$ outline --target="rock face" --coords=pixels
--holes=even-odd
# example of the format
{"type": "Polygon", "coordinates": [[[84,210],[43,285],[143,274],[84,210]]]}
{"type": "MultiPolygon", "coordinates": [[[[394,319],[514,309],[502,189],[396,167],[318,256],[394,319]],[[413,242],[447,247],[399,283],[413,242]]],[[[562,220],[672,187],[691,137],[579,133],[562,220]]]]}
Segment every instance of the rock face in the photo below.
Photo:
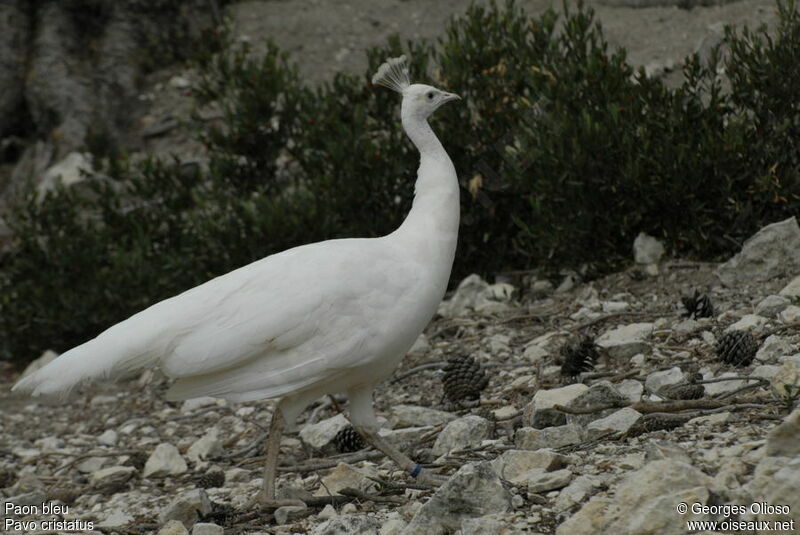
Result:
{"type": "Polygon", "coordinates": [[[556,532],[557,535],[586,535],[598,533],[613,533],[623,535],[650,533],[662,535],[682,535],[685,531],[687,520],[705,520],[707,515],[695,515],[690,511],[682,516],[676,513],[675,506],[681,502],[692,503],[697,502],[706,503],[709,496],[708,486],[712,483],[711,478],[693,466],[679,461],[663,460],[652,462],[631,475],[617,488],[613,498],[599,496],[592,499],[567,521],[560,525],[556,532]]]}
{"type": "Polygon", "coordinates": [[[419,511],[403,531],[401,535],[443,535],[459,529],[463,519],[479,517],[490,514],[505,512],[511,510],[511,495],[491,468],[488,462],[466,464],[449,479],[419,511]]]}
{"type": "Polygon", "coordinates": [[[800,269],[800,228],[795,217],[771,224],[761,229],[744,243],[740,252],[718,268],[717,275],[722,283],[727,286],[750,283],[757,281],[765,281],[783,274],[797,273],[800,269]]]}

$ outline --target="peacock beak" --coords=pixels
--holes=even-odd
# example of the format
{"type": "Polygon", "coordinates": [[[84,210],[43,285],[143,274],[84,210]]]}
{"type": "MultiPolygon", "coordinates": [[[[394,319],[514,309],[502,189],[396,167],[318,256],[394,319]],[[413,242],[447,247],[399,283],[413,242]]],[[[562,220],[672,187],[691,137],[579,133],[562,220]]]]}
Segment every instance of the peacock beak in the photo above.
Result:
{"type": "Polygon", "coordinates": [[[461,98],[459,95],[452,93],[445,93],[443,99],[443,103],[444,103],[455,100],[461,100],[461,98]]]}

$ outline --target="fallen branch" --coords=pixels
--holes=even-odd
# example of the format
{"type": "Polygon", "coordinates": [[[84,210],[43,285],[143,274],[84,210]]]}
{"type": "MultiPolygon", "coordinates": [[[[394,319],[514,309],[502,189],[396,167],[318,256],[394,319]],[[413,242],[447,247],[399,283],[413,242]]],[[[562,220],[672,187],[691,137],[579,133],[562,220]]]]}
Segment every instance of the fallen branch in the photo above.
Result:
{"type": "MultiPolygon", "coordinates": [[[[310,462],[302,464],[280,466],[276,469],[280,472],[287,472],[306,473],[335,467],[342,462],[349,464],[367,460],[377,459],[383,456],[382,452],[371,450],[367,450],[351,455],[334,459],[316,462],[310,462]]],[[[238,464],[238,466],[249,464],[254,464],[265,460],[267,456],[260,456],[242,460],[238,464]]]]}

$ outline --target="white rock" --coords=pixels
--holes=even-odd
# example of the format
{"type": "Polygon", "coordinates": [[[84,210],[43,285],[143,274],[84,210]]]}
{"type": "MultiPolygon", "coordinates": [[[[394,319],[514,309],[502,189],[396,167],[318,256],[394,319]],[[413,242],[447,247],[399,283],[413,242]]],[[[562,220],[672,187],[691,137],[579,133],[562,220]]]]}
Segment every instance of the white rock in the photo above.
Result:
{"type": "Polygon", "coordinates": [[[215,426],[191,445],[186,454],[187,458],[195,463],[212,458],[222,453],[222,442],[219,437],[219,431],[215,426]]]}
{"type": "Polygon", "coordinates": [[[545,471],[552,471],[560,468],[566,464],[566,457],[549,449],[540,449],[535,451],[527,450],[507,450],[490,462],[490,466],[495,473],[503,479],[516,484],[524,483],[534,474],[545,471]]]}
{"type": "Polygon", "coordinates": [[[422,332],[409,350],[409,354],[425,354],[432,348],[425,334],[422,332]]]}
{"type": "Polygon", "coordinates": [[[337,513],[335,509],[329,504],[328,504],[316,515],[318,519],[327,520],[336,517],[337,513]]]}
{"type": "Polygon", "coordinates": [[[725,330],[725,332],[730,332],[736,330],[756,330],[766,324],[768,320],[761,316],[754,314],[747,314],[733,324],[729,325],[725,330]]]}
{"type": "Polygon", "coordinates": [[[789,298],[796,297],[800,297],[800,275],[798,275],[783,288],[779,293],[779,295],[789,298]]]}
{"type": "Polygon", "coordinates": [[[474,309],[479,294],[487,290],[489,284],[476,274],[472,274],[461,281],[450,299],[442,302],[438,308],[438,314],[448,318],[460,316],[465,314],[474,309]]]}
{"type": "Polygon", "coordinates": [[[596,489],[603,483],[598,476],[590,475],[580,475],[564,488],[560,491],[555,503],[556,510],[567,510],[582,502],[588,496],[594,493],[596,489]]]}
{"type": "MultiPolygon", "coordinates": [[[[363,514],[349,514],[344,512],[351,504],[347,503],[342,509],[343,514],[328,520],[316,526],[310,534],[315,535],[378,535],[381,528],[381,521],[377,518],[373,516],[367,516],[363,514]]],[[[290,532],[275,532],[278,533],[294,533],[294,530],[290,532]]]]}
{"type": "Polygon", "coordinates": [[[433,448],[433,455],[437,457],[448,453],[452,451],[477,446],[484,440],[491,436],[492,428],[492,424],[485,419],[475,415],[470,415],[454,420],[447,424],[435,441],[433,448]]]}
{"type": "Polygon", "coordinates": [[[300,429],[299,435],[303,442],[317,450],[324,451],[329,450],[333,448],[333,440],[337,433],[350,425],[348,420],[345,415],[340,413],[333,417],[314,424],[309,424],[300,429]]]}
{"type": "Polygon", "coordinates": [[[457,419],[457,416],[448,412],[415,405],[407,405],[401,404],[391,407],[391,412],[388,419],[393,428],[417,427],[422,426],[434,426],[447,423],[457,419]]]}
{"type": "Polygon", "coordinates": [[[91,155],[87,153],[71,152],[58,162],[46,170],[41,181],[37,186],[37,190],[40,200],[46,192],[56,188],[56,186],[60,184],[68,187],[85,180],[87,175],[92,173],[91,155]]]}
{"type": "Polygon", "coordinates": [[[326,496],[330,494],[338,494],[342,489],[351,488],[365,492],[369,492],[375,488],[376,484],[370,477],[376,477],[379,475],[374,470],[360,469],[355,468],[345,463],[340,462],[329,474],[322,479],[322,484],[315,494],[315,496],[326,496]]]}
{"type": "MultiPolygon", "coordinates": [[[[727,393],[742,387],[747,383],[743,380],[729,380],[704,384],[707,397],[708,396],[715,396],[722,393],[727,393]]],[[[741,374],[737,372],[724,372],[715,378],[735,377],[741,374]]]]}
{"type": "Polygon", "coordinates": [[[113,460],[109,457],[90,457],[76,464],[76,468],[79,472],[86,473],[93,473],[111,464],[113,460]]]}
{"type": "Polygon", "coordinates": [[[775,362],[781,357],[793,354],[795,353],[795,348],[778,335],[771,335],[766,338],[758,350],[755,358],[762,362],[775,362]]]}
{"type": "Polygon", "coordinates": [[[552,408],[556,405],[569,406],[576,399],[589,390],[588,386],[581,383],[576,383],[563,387],[537,391],[532,400],[523,410],[523,421],[524,425],[537,428],[565,425],[566,421],[566,415],[552,408]]]}
{"type": "Polygon", "coordinates": [[[778,504],[787,506],[789,514],[775,514],[764,507],[761,511],[752,511],[756,514],[741,515],[748,520],[756,520],[776,522],[782,522],[786,533],[793,526],[795,532],[797,528],[797,512],[800,508],[800,457],[783,457],[765,456],[757,465],[752,478],[745,488],[749,495],[744,503],[754,503],[774,505],[778,504]]]}
{"type": "Polygon", "coordinates": [[[170,520],[159,530],[158,535],[189,535],[189,533],[184,525],[180,521],[176,520],[170,520]]]}
{"type": "Polygon", "coordinates": [[[549,352],[540,346],[533,344],[528,344],[525,348],[523,355],[523,359],[531,363],[536,363],[541,361],[550,354],[549,352]]]}
{"type": "Polygon", "coordinates": [[[183,493],[177,497],[165,508],[161,512],[158,517],[159,523],[164,524],[172,520],[180,521],[186,528],[191,528],[197,521],[200,515],[208,515],[212,510],[212,505],[204,489],[195,489],[183,493]]]}
{"type": "Polygon", "coordinates": [[[670,369],[654,372],[649,374],[645,382],[645,386],[649,392],[656,393],[664,387],[670,385],[676,384],[684,381],[685,377],[683,371],[678,367],[674,367],[670,369]]]}
{"type": "Polygon", "coordinates": [[[778,316],[780,320],[785,324],[795,323],[800,321],[800,307],[794,305],[790,305],[780,312],[778,316]]]}
{"type": "Polygon", "coordinates": [[[224,528],[216,524],[210,523],[196,523],[192,529],[191,535],[224,535],[224,528]]]}
{"type": "Polygon", "coordinates": [[[484,344],[490,355],[499,355],[508,353],[510,350],[510,336],[503,334],[494,334],[484,340],[484,344]]]}
{"type": "Polygon", "coordinates": [[[761,300],[756,306],[755,311],[757,315],[769,318],[773,318],[791,304],[789,299],[781,295],[770,295],[761,300]]]}
{"type": "Polygon", "coordinates": [[[452,297],[438,306],[438,314],[450,318],[464,315],[472,311],[482,314],[490,314],[509,310],[515,289],[512,285],[501,283],[490,285],[477,275],[473,274],[462,280],[452,297]]]}
{"type": "Polygon", "coordinates": [[[474,307],[475,312],[484,315],[503,312],[510,309],[515,291],[514,286],[504,283],[499,283],[491,285],[478,295],[474,307]]]}
{"type": "Polygon", "coordinates": [[[167,475],[178,475],[184,473],[188,470],[188,466],[176,447],[168,443],[161,443],[155,449],[148,459],[143,470],[142,477],[159,477],[167,475]]]}
{"type": "Polygon", "coordinates": [[[611,432],[624,432],[631,428],[643,416],[639,412],[629,407],[625,407],[605,417],[590,422],[587,427],[587,434],[588,438],[592,439],[611,432]]]}
{"type": "Polygon", "coordinates": [[[636,238],[633,243],[634,259],[636,263],[645,265],[658,263],[662,258],[665,251],[663,244],[656,238],[641,232],[636,238]]]}
{"type": "Polygon", "coordinates": [[[185,414],[190,413],[202,408],[218,405],[218,399],[212,397],[204,396],[185,400],[181,407],[180,412],[185,414]]]}
{"type": "Polygon", "coordinates": [[[707,515],[695,515],[690,511],[684,515],[677,515],[675,505],[680,502],[693,503],[707,503],[709,492],[706,487],[712,484],[712,479],[691,465],[671,460],[653,461],[630,475],[616,488],[613,497],[597,496],[584,505],[580,510],[557,528],[556,535],[586,535],[600,533],[612,533],[622,535],[649,533],[662,535],[685,534],[685,520],[708,520],[707,515]]]}
{"type": "Polygon", "coordinates": [[[782,359],[782,366],[771,379],[771,387],[775,394],[781,397],[786,396],[793,396],[800,388],[800,357],[782,359]]]}
{"type": "Polygon", "coordinates": [[[541,472],[531,475],[527,481],[528,493],[540,493],[562,488],[568,485],[574,476],[570,470],[566,469],[562,469],[551,472],[541,472]]]}
{"type": "Polygon", "coordinates": [[[177,89],[185,89],[190,87],[191,83],[188,78],[180,75],[174,75],[169,79],[168,83],[170,87],[177,89]]]}
{"type": "Polygon", "coordinates": [[[792,413],[785,418],[783,422],[771,430],[767,436],[765,452],[769,456],[800,457],[800,430],[800,409],[795,409],[792,413]]]}
{"type": "Polygon", "coordinates": [[[677,323],[673,326],[673,330],[679,333],[686,334],[691,333],[698,329],[700,324],[697,320],[688,318],[677,323]]]}
{"type": "Polygon", "coordinates": [[[109,429],[104,432],[97,438],[98,442],[104,445],[111,446],[117,445],[118,438],[118,434],[113,430],[109,429]]]}
{"type": "Polygon", "coordinates": [[[421,427],[406,427],[398,429],[390,429],[382,428],[378,430],[378,435],[388,440],[389,443],[402,450],[413,447],[424,436],[431,432],[435,428],[432,426],[423,426],[421,427]]]}
{"type": "Polygon", "coordinates": [[[136,467],[126,466],[113,466],[95,471],[90,475],[89,480],[92,487],[97,488],[109,485],[123,484],[133,477],[137,471],[136,467]]]}
{"type": "Polygon", "coordinates": [[[491,411],[493,416],[497,420],[507,420],[517,415],[518,409],[512,405],[507,405],[491,411]]]}
{"type": "Polygon", "coordinates": [[[248,470],[236,467],[237,468],[232,468],[225,471],[225,486],[228,487],[232,486],[233,483],[239,483],[244,482],[250,480],[251,476],[251,472],[248,470]]]}
{"type": "Polygon", "coordinates": [[[710,414],[697,417],[690,419],[687,423],[687,425],[694,425],[709,426],[722,425],[726,424],[731,420],[732,414],[727,411],[710,414]]]}
{"type": "Polygon", "coordinates": [[[380,531],[377,535],[400,535],[406,527],[407,523],[406,521],[399,517],[391,518],[392,513],[389,513],[390,518],[388,518],[384,521],[380,531]]]}
{"type": "Polygon", "coordinates": [[[282,506],[275,510],[274,515],[276,524],[281,525],[285,524],[294,516],[306,512],[308,508],[306,505],[290,505],[288,506],[282,506]]]}
{"type": "Polygon", "coordinates": [[[484,517],[482,518],[467,518],[461,521],[460,535],[504,535],[508,533],[507,527],[505,523],[495,518],[484,517]]]}
{"type": "Polygon", "coordinates": [[[606,332],[596,340],[597,345],[607,350],[609,354],[612,358],[618,358],[622,359],[629,358],[638,353],[646,351],[649,346],[645,340],[652,334],[653,328],[653,323],[635,323],[616,328],[606,332]]]}
{"type": "Polygon", "coordinates": [[[426,502],[403,531],[401,535],[444,535],[460,529],[464,519],[481,517],[496,513],[504,513],[511,509],[511,495],[497,475],[493,472],[488,462],[465,464],[439,488],[431,499],[426,502]]]}
{"type": "Polygon", "coordinates": [[[644,390],[644,386],[641,382],[634,379],[625,379],[615,385],[618,392],[624,396],[629,400],[633,402],[637,402],[641,401],[642,395],[644,390]]]}
{"type": "Polygon", "coordinates": [[[786,272],[800,272],[800,229],[794,216],[783,221],[771,224],[761,229],[743,244],[741,251],[717,269],[717,275],[722,283],[726,286],[732,287],[738,285],[769,280],[786,272]]]}
{"type": "Polygon", "coordinates": [[[553,283],[548,280],[537,279],[531,282],[530,287],[530,292],[535,298],[540,299],[549,295],[555,290],[553,283]]]}
{"type": "Polygon", "coordinates": [[[602,311],[605,313],[615,313],[624,311],[629,309],[630,307],[629,303],[622,301],[606,301],[602,303],[602,311]]]}
{"type": "Polygon", "coordinates": [[[781,366],[775,365],[759,365],[754,368],[750,374],[750,377],[756,377],[765,379],[770,380],[781,370],[781,366]]]}
{"type": "Polygon", "coordinates": [[[515,437],[515,444],[517,448],[527,450],[538,450],[542,448],[558,448],[569,445],[578,444],[584,440],[584,435],[583,428],[576,424],[569,424],[561,426],[549,427],[542,429],[537,429],[530,427],[523,427],[516,430],[515,437]]]}

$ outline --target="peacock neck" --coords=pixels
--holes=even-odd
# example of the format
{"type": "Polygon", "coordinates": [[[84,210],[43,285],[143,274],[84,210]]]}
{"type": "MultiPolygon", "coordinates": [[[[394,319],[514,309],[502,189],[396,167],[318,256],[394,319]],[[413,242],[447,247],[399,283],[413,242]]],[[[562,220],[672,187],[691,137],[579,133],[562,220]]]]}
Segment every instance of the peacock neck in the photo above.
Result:
{"type": "Polygon", "coordinates": [[[405,131],[420,153],[420,161],[415,188],[415,195],[411,210],[402,224],[395,233],[406,245],[409,253],[417,255],[420,261],[428,265],[436,265],[438,269],[432,270],[438,284],[446,285],[454,257],[458,231],[460,206],[458,184],[455,169],[447,153],[425,118],[406,117],[404,113],[403,124],[405,131]]]}
{"type": "Polygon", "coordinates": [[[405,132],[417,148],[420,153],[422,159],[445,160],[449,160],[447,153],[426,119],[405,113],[402,113],[402,122],[405,132]]]}

